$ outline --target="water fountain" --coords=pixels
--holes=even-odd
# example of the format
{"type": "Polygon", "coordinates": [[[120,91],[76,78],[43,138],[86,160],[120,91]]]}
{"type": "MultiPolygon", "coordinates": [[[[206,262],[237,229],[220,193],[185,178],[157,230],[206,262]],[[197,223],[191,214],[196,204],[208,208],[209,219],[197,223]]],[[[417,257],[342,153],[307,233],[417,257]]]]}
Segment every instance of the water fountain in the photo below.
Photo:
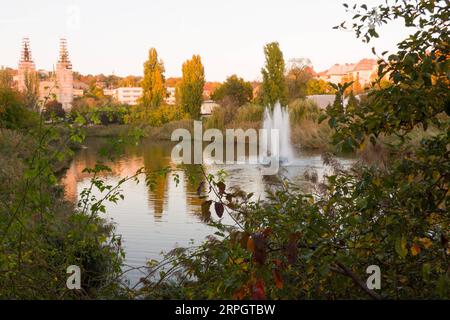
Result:
{"type": "Polygon", "coordinates": [[[262,144],[265,148],[263,146],[263,159],[267,159],[268,156],[278,156],[281,164],[285,165],[290,163],[294,157],[294,151],[291,143],[290,134],[290,122],[288,109],[286,107],[282,107],[278,101],[272,109],[267,106],[264,113],[263,129],[266,129],[268,141],[262,144]],[[279,129],[279,141],[278,148],[271,143],[270,134],[271,129],[279,129]]]}

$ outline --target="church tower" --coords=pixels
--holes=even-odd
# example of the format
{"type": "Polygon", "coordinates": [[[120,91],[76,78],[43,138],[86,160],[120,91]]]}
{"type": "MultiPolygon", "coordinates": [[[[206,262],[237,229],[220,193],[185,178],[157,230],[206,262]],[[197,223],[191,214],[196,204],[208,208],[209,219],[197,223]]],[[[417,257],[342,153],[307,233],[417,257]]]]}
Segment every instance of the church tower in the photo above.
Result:
{"type": "Polygon", "coordinates": [[[58,100],[62,105],[62,106],[65,111],[69,111],[71,109],[73,100],[73,76],[72,65],[69,59],[67,47],[66,39],[62,38],[60,41],[60,49],[59,58],[56,69],[56,78],[58,89],[58,100]]]}
{"type": "Polygon", "coordinates": [[[22,92],[26,91],[27,86],[27,82],[36,72],[35,65],[32,59],[31,50],[29,40],[29,38],[23,38],[22,45],[21,58],[18,65],[18,76],[17,80],[18,90],[22,92]]]}

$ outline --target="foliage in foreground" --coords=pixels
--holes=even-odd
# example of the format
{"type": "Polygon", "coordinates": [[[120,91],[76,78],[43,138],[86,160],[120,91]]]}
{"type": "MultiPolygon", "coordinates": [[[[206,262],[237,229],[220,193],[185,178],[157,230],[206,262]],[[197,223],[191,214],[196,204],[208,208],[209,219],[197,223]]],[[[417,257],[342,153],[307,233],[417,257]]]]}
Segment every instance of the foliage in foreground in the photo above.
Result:
{"type": "Polygon", "coordinates": [[[109,168],[99,165],[86,171],[93,175],[89,188],[82,192],[77,205],[67,202],[64,197],[64,190],[58,184],[57,174],[72,155],[72,150],[68,146],[82,141],[83,135],[75,125],[67,125],[61,130],[59,121],[53,114],[52,125],[44,125],[43,113],[40,117],[32,111],[23,108],[19,101],[16,109],[10,108],[16,106],[15,92],[9,90],[11,94],[3,97],[4,105],[11,109],[11,114],[20,114],[25,111],[38,121],[28,122],[24,128],[17,117],[3,117],[0,129],[0,240],[0,299],[37,299],[114,298],[122,296],[121,271],[123,256],[119,238],[114,233],[114,227],[99,216],[99,212],[104,212],[104,202],[110,201],[115,202],[120,198],[120,186],[126,179],[115,186],[107,186],[98,178],[101,172],[107,172],[109,168]],[[66,269],[71,265],[79,265],[82,275],[81,281],[82,290],[69,290],[66,285],[67,276],[66,269]],[[94,190],[104,191],[101,196],[95,195],[94,190]]]}
{"type": "MultiPolygon", "coordinates": [[[[334,169],[324,180],[315,183],[312,192],[306,193],[284,181],[263,201],[252,201],[251,194],[226,188],[223,177],[205,176],[209,185],[206,191],[212,194],[202,205],[203,216],[218,231],[198,248],[177,248],[166,256],[171,269],[160,273],[157,281],[147,281],[141,293],[150,298],[175,298],[292,299],[325,299],[364,298],[415,299],[450,298],[449,195],[450,156],[449,103],[449,37],[446,26],[450,18],[446,1],[389,1],[375,9],[368,9],[366,5],[352,8],[358,11],[352,29],[367,42],[378,35],[376,28],[389,20],[402,19],[406,25],[418,31],[397,45],[400,50],[386,59],[379,57],[378,89],[371,92],[369,102],[358,108],[345,109],[341,96],[352,83],[336,86],[337,100],[327,111],[328,123],[334,130],[333,142],[344,150],[364,149],[381,143],[379,137],[395,137],[395,143],[382,145],[389,150],[388,162],[371,164],[361,162],[349,170],[344,170],[330,157],[324,158],[334,169]],[[366,268],[375,264],[381,269],[381,290],[371,290],[366,285],[366,268]],[[412,147],[408,140],[412,130],[427,130],[431,123],[439,133],[422,138],[419,145],[412,147]],[[220,217],[227,213],[236,223],[232,226],[211,219],[211,211],[220,217]],[[379,85],[384,76],[391,78],[388,85],[379,85]]],[[[318,176],[307,174],[312,181],[318,176]]]]}

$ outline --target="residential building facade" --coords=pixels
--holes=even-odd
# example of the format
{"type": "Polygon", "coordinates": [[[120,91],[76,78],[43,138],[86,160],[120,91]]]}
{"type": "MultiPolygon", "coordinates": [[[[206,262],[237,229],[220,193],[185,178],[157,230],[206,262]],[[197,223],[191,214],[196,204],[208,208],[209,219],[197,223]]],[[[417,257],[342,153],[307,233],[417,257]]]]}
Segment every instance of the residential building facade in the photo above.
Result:
{"type": "Polygon", "coordinates": [[[335,64],[329,69],[322,72],[318,73],[318,78],[335,84],[341,83],[349,80],[358,81],[360,85],[364,86],[370,83],[373,75],[376,71],[377,67],[377,61],[374,59],[363,59],[355,64],[351,63],[341,64],[335,64]]]}
{"type": "Polygon", "coordinates": [[[143,89],[140,87],[121,87],[114,89],[113,95],[114,99],[123,104],[132,105],[136,105],[141,97],[143,93],[143,89]]]}

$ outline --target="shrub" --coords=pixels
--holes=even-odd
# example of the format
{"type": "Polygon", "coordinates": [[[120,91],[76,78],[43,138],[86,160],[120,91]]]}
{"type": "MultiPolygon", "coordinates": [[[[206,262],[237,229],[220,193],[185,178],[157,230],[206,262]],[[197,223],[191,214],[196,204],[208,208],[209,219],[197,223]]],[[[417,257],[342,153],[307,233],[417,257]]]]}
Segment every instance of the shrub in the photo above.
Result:
{"type": "Polygon", "coordinates": [[[44,105],[43,115],[45,119],[50,119],[51,117],[64,118],[66,113],[62,106],[62,104],[55,100],[50,100],[52,101],[47,102],[45,106],[44,105]]]}
{"type": "Polygon", "coordinates": [[[18,92],[8,88],[0,88],[0,127],[12,129],[25,129],[35,127],[38,125],[39,117],[37,113],[26,108],[25,109],[23,97],[18,92]]]}

